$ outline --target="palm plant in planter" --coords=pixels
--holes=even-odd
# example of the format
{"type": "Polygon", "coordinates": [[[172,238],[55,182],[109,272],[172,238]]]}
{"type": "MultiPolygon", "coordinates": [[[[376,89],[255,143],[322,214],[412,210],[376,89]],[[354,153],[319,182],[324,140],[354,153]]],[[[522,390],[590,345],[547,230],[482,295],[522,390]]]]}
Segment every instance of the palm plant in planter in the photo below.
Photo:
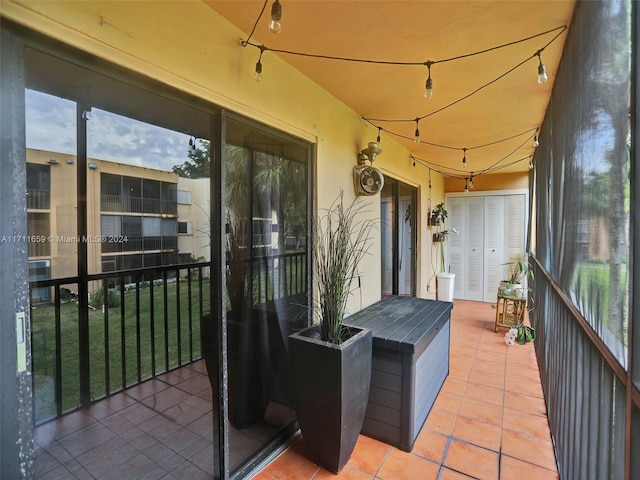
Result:
{"type": "Polygon", "coordinates": [[[437,285],[436,289],[438,300],[453,301],[453,283],[455,279],[455,274],[446,271],[445,266],[445,242],[449,233],[459,233],[456,229],[452,227],[451,231],[444,229],[445,224],[448,214],[444,202],[440,202],[433,210],[430,218],[437,220],[438,231],[433,234],[433,241],[439,248],[440,252],[440,272],[436,274],[437,281],[437,285]]]}
{"type": "Polygon", "coordinates": [[[354,202],[345,207],[342,193],[317,221],[313,248],[314,286],[316,290],[313,306],[315,316],[319,322],[290,336],[290,354],[292,367],[294,404],[303,437],[315,461],[329,471],[337,474],[349,460],[361,429],[367,405],[371,371],[372,347],[372,334],[370,330],[344,325],[343,321],[352,282],[357,276],[359,263],[368,252],[374,221],[358,221],[364,207],[354,202]]]}

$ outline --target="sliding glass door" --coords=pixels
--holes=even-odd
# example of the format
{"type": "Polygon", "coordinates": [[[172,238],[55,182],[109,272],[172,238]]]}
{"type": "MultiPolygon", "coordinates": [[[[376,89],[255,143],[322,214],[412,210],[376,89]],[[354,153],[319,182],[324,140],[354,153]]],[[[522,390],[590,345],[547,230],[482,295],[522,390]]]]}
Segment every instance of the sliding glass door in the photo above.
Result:
{"type": "Polygon", "coordinates": [[[400,181],[386,177],[384,187],[381,193],[381,247],[382,269],[382,296],[394,295],[415,296],[416,289],[416,189],[400,181]]]}
{"type": "MultiPolygon", "coordinates": [[[[149,437],[150,448],[134,452],[144,468],[167,461],[157,451],[171,451],[172,458],[217,479],[229,473],[241,479],[259,462],[294,433],[297,425],[291,399],[287,335],[308,323],[311,145],[131,74],[124,79],[99,62],[88,67],[82,59],[64,58],[29,47],[25,52],[25,104],[27,211],[29,250],[35,424],[40,426],[80,409],[108,408],[113,420],[87,429],[99,429],[106,440],[121,436],[123,426],[149,437]]],[[[107,465],[108,456],[97,456],[87,471],[113,467],[115,477],[121,464],[107,465]]],[[[95,446],[78,431],[79,456],[95,446]]],[[[135,448],[125,443],[120,452],[128,459],[135,448]]]]}

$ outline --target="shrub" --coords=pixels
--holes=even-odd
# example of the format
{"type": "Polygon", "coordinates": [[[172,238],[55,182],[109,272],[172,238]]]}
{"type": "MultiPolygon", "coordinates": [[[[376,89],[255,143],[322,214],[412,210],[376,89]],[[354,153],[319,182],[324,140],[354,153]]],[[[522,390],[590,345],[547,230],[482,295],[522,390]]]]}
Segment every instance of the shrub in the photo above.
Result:
{"type": "MultiPolygon", "coordinates": [[[[90,295],[90,302],[91,306],[97,309],[101,309],[104,303],[104,292],[102,287],[101,287],[90,295]]],[[[109,288],[107,296],[107,303],[109,308],[114,308],[120,306],[120,297],[117,291],[109,288]]]]}

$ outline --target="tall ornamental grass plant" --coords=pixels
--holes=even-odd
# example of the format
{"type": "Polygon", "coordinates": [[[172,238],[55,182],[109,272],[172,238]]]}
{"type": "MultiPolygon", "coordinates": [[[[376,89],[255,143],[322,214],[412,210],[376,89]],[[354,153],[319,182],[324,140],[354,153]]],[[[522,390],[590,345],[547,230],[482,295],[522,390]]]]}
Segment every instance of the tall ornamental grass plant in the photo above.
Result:
{"type": "Polygon", "coordinates": [[[314,309],[317,313],[321,326],[321,339],[334,344],[339,344],[350,336],[342,326],[348,299],[352,291],[351,285],[354,279],[359,276],[358,267],[361,260],[368,254],[372,241],[372,233],[377,224],[372,219],[358,220],[366,211],[367,204],[359,203],[357,198],[349,205],[344,205],[344,191],[337,198],[316,221],[316,233],[313,247],[314,281],[318,296],[314,303],[314,309]]]}

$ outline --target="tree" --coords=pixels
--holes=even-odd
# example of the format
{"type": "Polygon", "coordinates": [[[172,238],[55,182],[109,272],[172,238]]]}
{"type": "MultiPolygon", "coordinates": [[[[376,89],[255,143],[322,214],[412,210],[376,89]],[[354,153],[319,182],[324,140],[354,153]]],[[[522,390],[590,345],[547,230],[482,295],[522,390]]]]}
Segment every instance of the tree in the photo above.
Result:
{"type": "Polygon", "coordinates": [[[190,158],[182,164],[173,166],[172,171],[181,177],[190,178],[210,178],[210,142],[202,139],[194,139],[194,148],[189,148],[187,155],[190,158]],[[198,142],[200,145],[196,145],[198,142]]]}

